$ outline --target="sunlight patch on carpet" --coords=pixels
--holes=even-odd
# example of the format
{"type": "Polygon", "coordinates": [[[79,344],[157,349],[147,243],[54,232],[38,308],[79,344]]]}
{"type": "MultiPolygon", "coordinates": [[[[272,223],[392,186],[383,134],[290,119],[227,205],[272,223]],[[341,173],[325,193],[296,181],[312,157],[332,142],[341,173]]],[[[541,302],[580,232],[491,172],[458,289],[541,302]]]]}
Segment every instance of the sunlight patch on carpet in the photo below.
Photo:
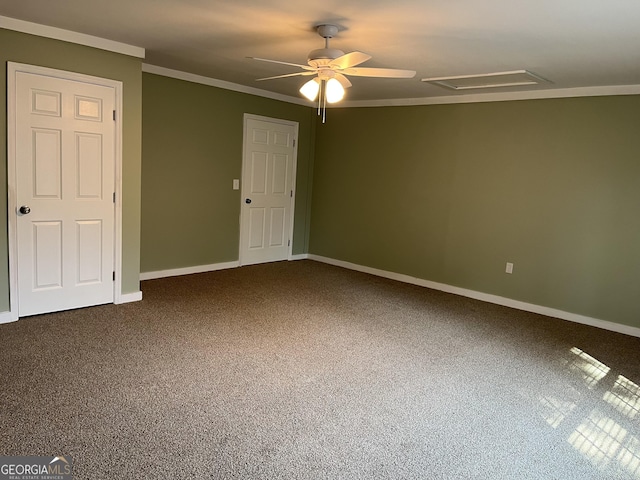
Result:
{"type": "Polygon", "coordinates": [[[613,408],[630,419],[635,419],[640,417],[640,386],[621,375],[619,375],[612,389],[606,392],[603,400],[613,406],[613,408]]]}
{"type": "Polygon", "coordinates": [[[571,351],[575,356],[568,364],[567,366],[570,371],[574,371],[580,373],[583,379],[589,388],[592,388],[609,373],[610,369],[609,367],[588,354],[577,347],[573,347],[571,351]]]}
{"type": "Polygon", "coordinates": [[[638,472],[640,465],[640,441],[626,429],[615,420],[595,409],[576,429],[570,436],[568,440],[571,445],[588,459],[591,463],[600,468],[604,468],[615,462],[630,473],[638,472]]]}

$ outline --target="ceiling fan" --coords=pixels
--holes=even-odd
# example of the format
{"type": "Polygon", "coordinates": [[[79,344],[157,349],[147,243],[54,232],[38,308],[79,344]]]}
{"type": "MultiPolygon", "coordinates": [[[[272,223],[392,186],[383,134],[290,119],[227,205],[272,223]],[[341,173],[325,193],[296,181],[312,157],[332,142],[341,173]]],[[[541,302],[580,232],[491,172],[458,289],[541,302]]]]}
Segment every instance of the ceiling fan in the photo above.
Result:
{"type": "Polygon", "coordinates": [[[248,57],[255,60],[298,67],[304,71],[256,79],[260,81],[297,76],[316,76],[301,87],[300,92],[311,101],[315,101],[319,94],[319,114],[322,106],[323,122],[326,103],[334,103],[339,101],[344,97],[345,89],[353,86],[346,76],[352,76],[386,78],[414,78],[416,71],[384,68],[363,68],[357,66],[372,58],[371,56],[362,52],[356,51],[345,54],[343,51],[329,47],[329,40],[338,33],[338,27],[330,24],[323,24],[316,27],[317,33],[325,39],[325,47],[311,51],[308,55],[307,65],[255,57],[248,57]]]}

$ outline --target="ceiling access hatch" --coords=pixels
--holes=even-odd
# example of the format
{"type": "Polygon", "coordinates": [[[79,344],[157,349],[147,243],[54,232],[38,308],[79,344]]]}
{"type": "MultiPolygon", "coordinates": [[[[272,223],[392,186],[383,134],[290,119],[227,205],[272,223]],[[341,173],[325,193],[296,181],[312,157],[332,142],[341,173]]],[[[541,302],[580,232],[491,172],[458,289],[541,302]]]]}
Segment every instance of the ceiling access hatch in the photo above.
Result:
{"type": "Polygon", "coordinates": [[[527,70],[510,71],[481,74],[441,77],[423,78],[422,81],[454,90],[464,90],[494,88],[524,86],[539,85],[551,82],[527,70]]]}

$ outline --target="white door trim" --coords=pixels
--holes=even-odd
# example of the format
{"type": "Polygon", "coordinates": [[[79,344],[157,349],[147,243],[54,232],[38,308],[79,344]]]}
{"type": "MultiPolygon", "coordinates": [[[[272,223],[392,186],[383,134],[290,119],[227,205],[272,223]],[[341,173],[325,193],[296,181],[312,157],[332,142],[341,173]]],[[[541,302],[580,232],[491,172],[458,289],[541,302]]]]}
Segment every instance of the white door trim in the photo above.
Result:
{"type": "MultiPolygon", "coordinates": [[[[291,240],[288,246],[287,260],[292,260],[293,238],[295,216],[296,180],[298,149],[299,123],[298,122],[245,113],[243,117],[243,144],[242,159],[241,184],[242,186],[245,172],[244,168],[246,152],[245,140],[247,136],[247,124],[249,119],[260,121],[283,124],[294,128],[295,138],[292,172],[292,186],[293,194],[291,198],[290,223],[289,239],[291,240]]],[[[246,209],[242,208],[242,203],[244,200],[242,188],[240,189],[240,215],[239,219],[240,223],[239,248],[239,265],[243,266],[242,250],[243,240],[246,232],[243,232],[243,216],[246,209]]]]}
{"type": "Polygon", "coordinates": [[[61,79],[93,84],[113,88],[115,92],[116,117],[115,122],[115,186],[114,263],[115,278],[114,287],[114,303],[123,303],[121,274],[122,266],[122,135],[123,87],[122,82],[88,75],[19,63],[7,62],[7,148],[8,152],[7,165],[8,219],[9,272],[10,316],[15,322],[19,317],[18,301],[17,240],[16,232],[17,228],[16,169],[16,135],[17,131],[16,118],[16,76],[18,72],[47,76],[61,79]]]}

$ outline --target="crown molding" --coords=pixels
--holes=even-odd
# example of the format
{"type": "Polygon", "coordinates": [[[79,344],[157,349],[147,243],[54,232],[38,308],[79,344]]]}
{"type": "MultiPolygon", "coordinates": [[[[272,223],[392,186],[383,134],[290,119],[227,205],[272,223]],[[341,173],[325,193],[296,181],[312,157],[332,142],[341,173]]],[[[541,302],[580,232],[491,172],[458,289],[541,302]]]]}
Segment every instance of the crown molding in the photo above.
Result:
{"type": "Polygon", "coordinates": [[[68,42],[100,49],[139,58],[145,58],[145,48],[134,46],[123,43],[97,37],[72,31],[25,21],[8,17],[0,16],[0,28],[68,42]]]}
{"type": "Polygon", "coordinates": [[[607,86],[587,87],[542,89],[526,91],[454,95],[431,97],[400,99],[345,101],[340,106],[346,108],[367,107],[436,105],[493,102],[565,98],[607,96],[640,95],[640,85],[623,85],[619,86],[607,86]]]}
{"type": "MultiPolygon", "coordinates": [[[[618,86],[581,87],[573,88],[542,89],[527,91],[453,95],[417,98],[352,101],[345,101],[338,104],[328,105],[327,108],[346,108],[435,105],[509,101],[562,98],[606,96],[633,95],[640,95],[640,85],[624,85],[618,86]]],[[[158,66],[142,63],[143,72],[155,74],[215,87],[273,99],[305,106],[314,107],[315,105],[303,99],[224,81],[158,66]]]]}
{"type": "Polygon", "coordinates": [[[142,72],[164,76],[177,79],[224,89],[263,97],[290,103],[306,106],[312,106],[309,102],[302,99],[294,97],[247,86],[190,73],[149,64],[142,63],[142,72]]]}

